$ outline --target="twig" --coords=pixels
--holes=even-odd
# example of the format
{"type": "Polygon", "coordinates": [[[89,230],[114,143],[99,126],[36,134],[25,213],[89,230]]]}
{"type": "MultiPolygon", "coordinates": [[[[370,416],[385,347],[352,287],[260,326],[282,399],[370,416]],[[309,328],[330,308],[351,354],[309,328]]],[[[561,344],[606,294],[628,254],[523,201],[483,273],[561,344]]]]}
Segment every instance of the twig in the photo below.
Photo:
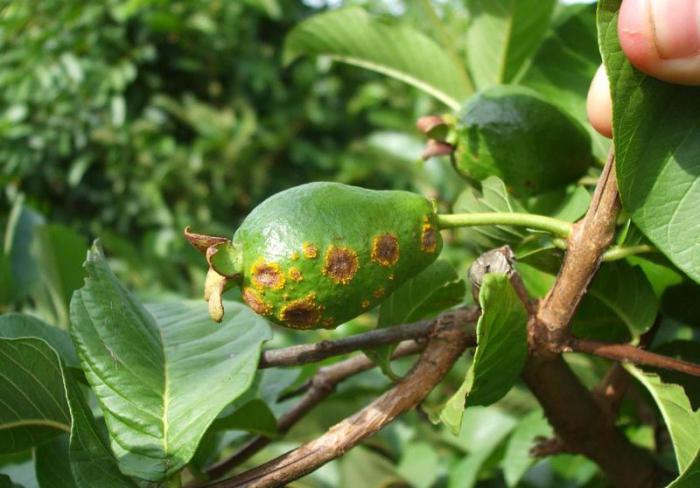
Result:
{"type": "Polygon", "coordinates": [[[537,315],[537,325],[534,329],[534,339],[539,353],[557,354],[565,343],[570,334],[570,322],[590,282],[598,268],[604,252],[613,240],[619,205],[613,152],[611,151],[596,188],[589,208],[584,218],[573,226],[573,230],[568,239],[566,255],[555,284],[543,301],[537,315]]]}
{"type": "Polygon", "coordinates": [[[597,186],[588,211],[583,220],[575,224],[567,246],[567,253],[555,283],[529,324],[531,354],[523,371],[523,378],[540,403],[551,425],[564,444],[596,462],[615,486],[635,488],[654,486],[661,474],[649,453],[631,443],[610,421],[606,412],[571,370],[560,354],[570,338],[570,321],[599,265],[603,254],[612,241],[619,207],[613,155],[611,151],[597,186]]]}
{"type": "Polygon", "coordinates": [[[341,455],[394,420],[398,416],[419,404],[425,397],[444,376],[467,346],[475,341],[473,328],[467,330],[468,318],[466,312],[460,311],[444,316],[437,322],[424,351],[411,372],[391,389],[357,413],[337,424],[320,437],[265,464],[227,480],[210,485],[217,488],[281,486],[291,481],[299,478],[341,455]]]}
{"type": "Polygon", "coordinates": [[[278,349],[263,351],[258,368],[284,367],[293,366],[320,361],[329,357],[340,355],[359,350],[373,348],[406,340],[427,337],[435,320],[426,320],[419,322],[375,330],[332,341],[328,340],[313,344],[304,344],[278,349]]]}
{"type": "MultiPolygon", "coordinates": [[[[334,392],[337,385],[348,378],[373,368],[375,365],[370,359],[363,355],[359,355],[332,365],[320,368],[309,382],[304,385],[301,391],[305,391],[304,397],[292,408],[280,417],[277,424],[277,430],[279,434],[285,434],[302,418],[334,392]]],[[[265,436],[257,436],[249,441],[231,456],[215,464],[206,471],[208,479],[216,480],[241,464],[268,445],[273,440],[265,436]]],[[[414,354],[423,349],[424,344],[410,339],[401,343],[392,355],[392,360],[414,354]]]]}
{"type": "Polygon", "coordinates": [[[569,342],[569,346],[571,351],[586,353],[618,361],[650,366],[658,368],[676,371],[696,376],[700,376],[700,365],[672,358],[662,355],[650,352],[628,344],[618,344],[573,338],[569,342]]]}

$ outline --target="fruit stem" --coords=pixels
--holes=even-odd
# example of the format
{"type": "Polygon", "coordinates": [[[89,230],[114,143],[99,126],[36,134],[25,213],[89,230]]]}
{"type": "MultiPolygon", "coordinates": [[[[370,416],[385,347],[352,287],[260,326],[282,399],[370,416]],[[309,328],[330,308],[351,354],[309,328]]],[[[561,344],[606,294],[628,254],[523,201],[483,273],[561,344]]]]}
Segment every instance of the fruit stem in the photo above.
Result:
{"type": "Polygon", "coordinates": [[[641,245],[627,246],[622,246],[610,248],[608,251],[603,254],[603,261],[613,261],[625,258],[629,256],[645,253],[650,253],[657,252],[657,249],[650,245],[646,244],[639,244],[641,245]]]}
{"type": "Polygon", "coordinates": [[[568,222],[546,216],[524,213],[494,212],[489,212],[485,213],[474,213],[442,214],[437,216],[439,229],[446,229],[472,226],[495,225],[505,225],[522,226],[534,229],[543,230],[563,238],[568,238],[572,230],[572,224],[568,222]]]}

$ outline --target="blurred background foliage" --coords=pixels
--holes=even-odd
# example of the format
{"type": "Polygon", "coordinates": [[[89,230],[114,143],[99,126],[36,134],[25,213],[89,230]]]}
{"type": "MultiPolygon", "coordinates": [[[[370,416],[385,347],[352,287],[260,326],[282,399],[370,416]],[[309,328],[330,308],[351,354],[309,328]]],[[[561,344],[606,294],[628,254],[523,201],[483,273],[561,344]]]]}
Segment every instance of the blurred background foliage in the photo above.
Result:
{"type": "MultiPolygon", "coordinates": [[[[370,0],[20,0],[0,3],[0,230],[4,231],[0,260],[0,312],[25,311],[65,329],[68,325],[68,306],[72,292],[83,283],[82,265],[90,240],[100,237],[113,270],[138,294],[150,300],[171,295],[200,298],[205,269],[203,259],[181,238],[183,228],[230,236],[242,218],[260,201],[279,190],[312,180],[332,180],[374,188],[409,189],[437,199],[441,206],[473,210],[487,204],[442,160],[419,161],[424,142],[413,125],[419,116],[447,111],[445,107],[418,90],[375,73],[320,58],[302,57],[289,66],[282,64],[283,41],[294,25],[324,10],[355,4],[390,20],[398,16],[430,37],[445,40],[422,1],[370,0]]],[[[494,406],[469,408],[459,437],[431,425],[423,411],[410,413],[362,446],[293,485],[315,487],[464,486],[606,486],[595,465],[583,457],[562,454],[535,463],[528,454],[533,436],[552,434],[532,396],[520,384],[494,406]]],[[[587,84],[600,61],[595,40],[595,19],[593,6],[558,6],[532,60],[525,64],[517,82],[535,89],[582,121],[587,84]]],[[[291,431],[283,443],[276,443],[246,464],[253,466],[319,433],[387,388],[389,382],[377,369],[345,383],[338,392],[291,431]]],[[[698,338],[698,313],[684,304],[695,303],[700,291],[668,263],[638,259],[663,301],[665,342],[698,338]]],[[[521,270],[534,296],[544,295],[559,264],[554,245],[536,242],[532,252],[520,248],[521,270]]],[[[449,236],[460,245],[447,245],[443,256],[458,265],[461,277],[478,249],[508,241],[492,229],[490,233],[471,230],[449,236]]],[[[656,421],[642,423],[631,401],[622,408],[626,431],[638,445],[668,452],[670,444],[656,421]]],[[[189,469],[203,469],[246,439],[243,431],[209,431],[189,469]]],[[[298,333],[277,328],[270,347],[346,335],[375,326],[365,315],[338,330],[298,333]]],[[[319,365],[264,374],[258,380],[277,394],[304,383],[319,365]]],[[[27,487],[36,485],[32,453],[0,458],[0,470],[27,487]]],[[[442,0],[431,2],[450,32],[465,32],[469,21],[465,2],[442,0]]],[[[423,406],[428,413],[444,402],[461,382],[471,358],[465,357],[423,406]]],[[[571,354],[569,362],[588,387],[595,385],[606,371],[605,361],[571,354]]],[[[587,183],[566,191],[572,221],[586,210],[592,170],[587,183]]],[[[576,320],[600,322],[614,315],[592,296],[576,320]]],[[[480,192],[507,200],[504,183],[483,183],[480,192]]],[[[469,52],[467,35],[452,39],[455,55],[463,59],[469,52]]],[[[530,209],[562,213],[545,198],[527,204],[530,209]]],[[[597,157],[606,154],[605,141],[592,138],[597,157]]],[[[270,402],[276,416],[290,404],[270,402]]],[[[623,240],[636,242],[632,231],[623,240]]]]}
{"type": "MultiPolygon", "coordinates": [[[[184,226],[229,236],[239,221],[257,202],[282,189],[311,180],[332,180],[378,188],[411,188],[430,193],[432,186],[418,162],[421,143],[413,138],[415,118],[434,109],[434,101],[405,85],[362,70],[306,58],[284,69],[280,63],[284,36],[297,23],[325,7],[325,3],[265,0],[231,1],[119,0],[71,2],[60,0],[31,0],[4,5],[0,27],[0,208],[4,229],[11,209],[19,200],[51,222],[63,224],[90,238],[101,237],[109,256],[120,258],[130,271],[122,276],[140,287],[200,293],[188,274],[188,264],[197,259],[180,238],[184,226]],[[175,274],[163,269],[176,267],[175,274]]],[[[359,2],[377,13],[390,15],[394,6],[381,1],[359,2]]],[[[451,170],[433,164],[437,172],[451,170]]]]}

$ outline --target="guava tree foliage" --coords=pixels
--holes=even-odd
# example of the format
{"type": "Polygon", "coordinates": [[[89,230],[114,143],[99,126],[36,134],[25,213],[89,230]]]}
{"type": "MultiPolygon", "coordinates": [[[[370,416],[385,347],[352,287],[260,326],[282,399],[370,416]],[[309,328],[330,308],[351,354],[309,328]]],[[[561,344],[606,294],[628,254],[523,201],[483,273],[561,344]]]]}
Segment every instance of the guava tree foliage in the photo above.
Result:
{"type": "Polygon", "coordinates": [[[435,201],[407,192],[365,190],[336,183],[310,183],[277,194],[254,210],[232,236],[206,235],[203,229],[186,229],[185,236],[208,264],[204,302],[180,298],[157,302],[133,293],[116,277],[98,242],[89,249],[66,228],[49,225],[27,208],[16,207],[10,218],[0,269],[2,304],[30,298],[33,314],[8,313],[0,317],[0,461],[0,488],[28,485],[18,466],[30,466],[40,487],[235,486],[467,486],[655,486],[692,487],[700,485],[700,317],[695,306],[700,297],[699,174],[700,158],[700,89],[660,83],[633,69],[621,52],[616,31],[619,0],[602,0],[597,7],[557,5],[553,0],[467,0],[459,15],[445,16],[426,0],[402,18],[380,18],[358,7],[329,11],[303,21],[288,34],[284,56],[288,64],[301,56],[320,56],[382,73],[418,88],[445,105],[445,113],[422,116],[417,127],[427,137],[425,157],[441,156],[465,182],[455,201],[435,201]],[[612,145],[587,127],[584,108],[587,86],[599,62],[604,62],[611,82],[615,135],[612,145]],[[290,342],[273,323],[299,330],[290,342]],[[339,457],[337,471],[318,469],[339,457]],[[384,374],[360,382],[375,367],[384,374]],[[308,329],[334,329],[321,335],[308,329]]]}

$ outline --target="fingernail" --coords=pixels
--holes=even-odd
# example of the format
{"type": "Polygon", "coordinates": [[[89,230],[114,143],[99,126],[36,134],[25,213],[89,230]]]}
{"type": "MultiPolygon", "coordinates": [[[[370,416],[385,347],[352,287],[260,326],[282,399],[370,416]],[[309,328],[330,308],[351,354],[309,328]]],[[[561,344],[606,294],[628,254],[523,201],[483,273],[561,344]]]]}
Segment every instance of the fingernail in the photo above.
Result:
{"type": "Polygon", "coordinates": [[[661,59],[675,59],[684,58],[700,54],[700,0],[650,0],[650,17],[655,39],[656,49],[661,59]]]}

